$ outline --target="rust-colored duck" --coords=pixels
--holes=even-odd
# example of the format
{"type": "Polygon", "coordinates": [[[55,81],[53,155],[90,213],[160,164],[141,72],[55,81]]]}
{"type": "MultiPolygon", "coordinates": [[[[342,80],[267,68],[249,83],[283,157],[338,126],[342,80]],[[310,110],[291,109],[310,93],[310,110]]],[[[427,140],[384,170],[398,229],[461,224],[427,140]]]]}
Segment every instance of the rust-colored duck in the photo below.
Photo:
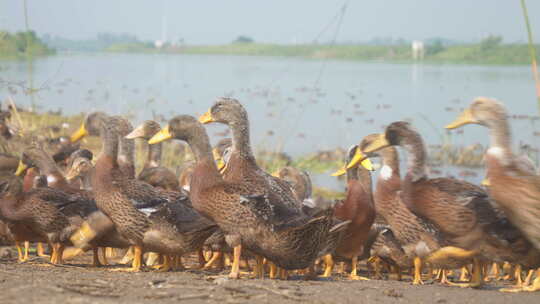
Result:
{"type": "MultiPolygon", "coordinates": [[[[335,176],[346,174],[347,178],[347,191],[345,199],[336,203],[334,207],[334,216],[338,219],[344,221],[351,221],[333,253],[326,256],[325,259],[326,268],[323,277],[331,277],[334,260],[342,260],[351,261],[351,268],[350,279],[355,280],[367,280],[367,278],[359,276],[357,272],[358,257],[362,254],[372,226],[375,218],[375,208],[373,203],[371,177],[370,170],[373,170],[371,163],[365,156],[363,162],[357,162],[352,166],[341,170],[333,174],[335,176]]],[[[355,145],[349,149],[348,157],[346,163],[347,164],[352,161],[353,157],[361,155],[361,152],[357,152],[359,146],[355,145]]]]}
{"type": "MultiPolygon", "coordinates": [[[[510,128],[507,118],[507,112],[501,102],[485,97],[480,97],[475,99],[469,107],[452,123],[446,126],[447,129],[453,129],[468,124],[477,124],[487,127],[490,132],[491,144],[485,156],[490,195],[512,223],[521,230],[521,231],[536,248],[540,251],[540,177],[529,170],[523,170],[517,162],[511,148],[510,128]]],[[[522,287],[516,291],[540,291],[540,269],[538,269],[536,278],[531,286],[522,287]]]]}
{"type": "MultiPolygon", "coordinates": [[[[408,152],[409,166],[406,177],[401,182],[401,190],[400,199],[407,207],[400,212],[406,212],[410,209],[434,225],[433,229],[441,234],[439,246],[449,245],[454,247],[444,247],[433,254],[440,253],[444,248],[449,260],[467,262],[460,257],[472,258],[474,266],[473,277],[470,283],[463,284],[459,286],[481,287],[483,282],[480,258],[485,257],[492,260],[498,258],[499,250],[504,251],[505,247],[498,239],[491,236],[486,228],[496,220],[496,214],[490,203],[488,196],[481,188],[460,180],[445,178],[430,179],[427,175],[425,162],[426,158],[425,146],[420,136],[409,123],[400,121],[392,123],[386,128],[385,133],[377,135],[367,144],[361,145],[364,152],[368,154],[379,151],[390,146],[401,146],[408,152]]],[[[389,175],[390,169],[382,167],[389,172],[382,172],[381,177],[389,175]]],[[[399,229],[392,229],[395,234],[399,234],[399,229]]],[[[442,264],[440,268],[446,268],[449,266],[442,264]]],[[[390,223],[390,218],[384,217],[390,223]]],[[[458,265],[454,263],[453,268],[458,265]]]]}

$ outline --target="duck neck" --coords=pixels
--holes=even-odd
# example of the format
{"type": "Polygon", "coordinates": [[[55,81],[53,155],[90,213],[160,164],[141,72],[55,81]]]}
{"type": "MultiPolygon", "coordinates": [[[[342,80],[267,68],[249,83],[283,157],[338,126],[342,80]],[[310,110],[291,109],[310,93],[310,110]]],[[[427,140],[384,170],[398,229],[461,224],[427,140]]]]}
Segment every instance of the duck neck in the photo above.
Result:
{"type": "Polygon", "coordinates": [[[379,176],[378,175],[378,180],[383,183],[386,181],[394,180],[395,179],[400,180],[400,174],[399,159],[396,147],[391,146],[384,149],[379,152],[382,161],[382,165],[379,176]]]}
{"type": "Polygon", "coordinates": [[[131,178],[135,178],[135,159],[134,152],[135,144],[133,139],[126,139],[125,137],[121,136],[119,140],[119,147],[117,161],[118,159],[118,164],[124,174],[131,178]]]}
{"type": "Polygon", "coordinates": [[[511,149],[511,137],[510,130],[507,119],[504,117],[500,117],[498,120],[490,122],[488,126],[490,130],[490,147],[487,152],[489,154],[497,158],[503,165],[507,165],[513,156],[511,149]]]}
{"type": "Polygon", "coordinates": [[[162,143],[156,143],[158,144],[149,145],[147,159],[144,167],[147,168],[152,168],[159,167],[161,162],[162,150],[162,143]]]}
{"type": "Polygon", "coordinates": [[[357,171],[358,181],[362,186],[364,189],[366,193],[371,193],[372,185],[371,175],[369,171],[363,168],[357,168],[357,171]]]}
{"type": "Polygon", "coordinates": [[[92,189],[91,178],[91,172],[88,172],[80,176],[80,178],[82,189],[86,190],[90,190],[92,189]]]}
{"type": "Polygon", "coordinates": [[[115,159],[118,157],[118,153],[119,149],[118,150],[119,143],[118,136],[114,129],[104,125],[100,130],[100,136],[102,140],[102,150],[100,155],[100,159],[105,156],[115,159]]]}
{"type": "Polygon", "coordinates": [[[191,176],[190,191],[194,191],[196,192],[202,189],[215,185],[223,180],[218,170],[211,151],[211,148],[208,136],[201,126],[194,135],[187,139],[187,141],[191,148],[196,160],[196,164],[193,172],[191,176]]]}
{"type": "Polygon", "coordinates": [[[92,179],[93,188],[96,189],[100,186],[109,185],[112,180],[112,170],[118,167],[117,159],[118,155],[118,136],[115,130],[104,124],[100,130],[100,134],[102,141],[102,150],[100,155],[96,163],[95,168],[94,175],[92,179]]]}
{"type": "Polygon", "coordinates": [[[232,131],[232,141],[233,151],[243,159],[254,164],[256,163],[253,153],[251,149],[250,141],[249,124],[247,117],[246,117],[235,122],[230,123],[230,127],[232,131]]]}
{"type": "Polygon", "coordinates": [[[35,177],[39,175],[39,171],[35,168],[32,167],[32,168],[27,169],[23,179],[23,191],[26,192],[30,191],[33,187],[34,185],[34,181],[35,177]]]}
{"type": "Polygon", "coordinates": [[[426,171],[426,150],[422,139],[419,135],[415,135],[415,136],[408,139],[402,146],[407,152],[408,162],[407,175],[412,182],[415,182],[427,176],[426,171]]]}

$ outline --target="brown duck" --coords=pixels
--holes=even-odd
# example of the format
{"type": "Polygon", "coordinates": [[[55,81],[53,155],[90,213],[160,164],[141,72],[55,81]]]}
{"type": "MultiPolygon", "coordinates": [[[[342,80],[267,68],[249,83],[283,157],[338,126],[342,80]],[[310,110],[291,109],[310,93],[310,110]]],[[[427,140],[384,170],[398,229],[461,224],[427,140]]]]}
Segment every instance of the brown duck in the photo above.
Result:
{"type": "MultiPolygon", "coordinates": [[[[375,208],[373,203],[371,177],[369,170],[373,170],[369,159],[364,157],[365,160],[360,168],[361,161],[348,168],[343,169],[333,174],[335,177],[346,173],[347,179],[347,189],[346,198],[342,201],[337,202],[334,208],[334,215],[337,219],[350,222],[337,246],[332,254],[325,257],[326,270],[323,276],[327,278],[331,276],[334,260],[342,260],[351,261],[351,270],[350,279],[355,280],[368,279],[357,275],[357,271],[358,257],[362,254],[372,226],[375,218],[375,208]]],[[[358,146],[355,145],[349,149],[346,165],[357,155],[361,155],[361,152],[357,152],[358,146]]]]}
{"type": "MultiPolygon", "coordinates": [[[[521,231],[536,248],[540,251],[540,177],[529,170],[522,170],[512,151],[510,131],[506,110],[500,102],[489,98],[479,97],[452,123],[445,127],[449,130],[468,124],[478,124],[489,128],[491,141],[490,146],[485,156],[488,177],[490,185],[489,190],[490,195],[506,215],[513,225],[520,229],[521,231]]],[[[525,291],[540,291],[540,268],[532,286],[521,288],[525,291]]]]}
{"type": "Polygon", "coordinates": [[[395,236],[402,244],[403,249],[407,254],[414,253],[415,283],[421,283],[419,270],[423,259],[435,267],[444,269],[460,267],[472,259],[475,267],[472,283],[460,285],[461,286],[480,287],[484,281],[481,276],[480,253],[488,255],[489,240],[498,245],[497,240],[493,240],[484,229],[493,221],[495,214],[484,191],[480,188],[462,181],[447,178],[429,179],[426,174],[425,161],[426,154],[423,142],[419,134],[407,122],[394,122],[386,128],[385,133],[368,136],[359,146],[369,157],[376,152],[383,157],[383,165],[377,186],[375,197],[376,209],[389,223],[395,236]],[[387,148],[394,145],[402,146],[408,153],[409,167],[404,180],[400,180],[397,152],[387,148]]]}
{"type": "Polygon", "coordinates": [[[252,152],[250,142],[248,114],[244,108],[237,100],[229,98],[219,98],[208,112],[199,118],[199,121],[204,124],[214,122],[222,123],[227,125],[231,128],[232,134],[232,150],[227,165],[226,169],[223,174],[225,180],[238,183],[245,183],[251,186],[253,190],[262,194],[268,194],[270,199],[275,202],[280,201],[286,208],[301,208],[302,202],[296,200],[290,185],[286,182],[266,172],[259,167],[252,152]]]}
{"type": "MultiPolygon", "coordinates": [[[[233,182],[225,181],[219,172],[213,158],[208,136],[203,127],[195,118],[185,115],[181,115],[172,119],[167,126],[148,142],[152,144],[173,138],[185,141],[189,144],[195,156],[197,163],[191,178],[190,197],[194,207],[200,212],[215,221],[223,231],[228,244],[234,248],[234,259],[230,277],[239,278],[239,265],[242,248],[246,248],[257,255],[265,257],[285,269],[301,269],[311,266],[325,242],[332,227],[332,216],[330,212],[322,216],[314,218],[309,218],[303,215],[298,209],[286,206],[281,202],[282,198],[273,193],[265,185],[254,188],[252,184],[247,182],[233,182]]],[[[337,230],[343,229],[346,225],[333,228],[337,230]]],[[[248,158],[252,155],[243,155],[248,158]]]]}
{"type": "MultiPolygon", "coordinates": [[[[138,271],[141,266],[141,258],[143,250],[162,253],[168,256],[190,252],[202,247],[205,239],[214,232],[217,226],[201,216],[191,208],[186,196],[181,193],[161,191],[145,183],[131,178],[122,174],[121,169],[116,161],[119,153],[119,129],[123,127],[118,118],[109,118],[95,115],[87,124],[93,126],[99,126],[99,133],[103,142],[102,153],[96,164],[96,168],[92,182],[98,208],[109,217],[117,231],[134,247],[134,258],[132,267],[129,271],[138,271]]],[[[170,259],[167,258],[163,270],[168,270],[170,266],[170,259]]],[[[85,127],[89,134],[97,134],[97,130],[85,127]]],[[[126,168],[132,165],[127,157],[126,168]]]]}
{"type": "Polygon", "coordinates": [[[62,263],[62,243],[66,241],[70,234],[70,225],[68,217],[63,213],[64,209],[69,208],[74,202],[71,198],[62,192],[49,188],[40,188],[34,189],[28,192],[24,192],[21,180],[17,176],[0,184],[0,208],[2,219],[10,223],[21,224],[28,230],[28,234],[36,238],[26,240],[50,242],[53,246],[53,251],[51,257],[51,263],[62,263]]]}

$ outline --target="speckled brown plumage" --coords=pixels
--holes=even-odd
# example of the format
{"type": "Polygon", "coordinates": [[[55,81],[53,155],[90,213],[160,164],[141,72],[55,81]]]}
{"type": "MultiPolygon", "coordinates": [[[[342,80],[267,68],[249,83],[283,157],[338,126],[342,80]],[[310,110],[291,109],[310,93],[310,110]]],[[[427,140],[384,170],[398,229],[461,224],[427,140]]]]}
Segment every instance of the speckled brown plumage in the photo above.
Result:
{"type": "Polygon", "coordinates": [[[61,239],[63,244],[69,244],[69,236],[80,227],[83,221],[91,214],[97,211],[97,209],[92,192],[71,187],[65,179],[53,160],[51,156],[38,146],[31,146],[24,150],[21,160],[30,168],[37,168],[39,172],[44,178],[44,182],[45,186],[55,189],[68,197],[73,202],[68,206],[64,207],[61,211],[69,220],[69,226],[65,228],[61,239]]]}
{"type": "MultiPolygon", "coordinates": [[[[414,257],[424,258],[441,248],[442,242],[441,236],[438,230],[430,223],[424,219],[419,217],[409,210],[402,200],[401,191],[401,180],[399,170],[399,163],[397,151],[394,147],[388,147],[373,153],[368,153],[368,157],[381,157],[383,166],[381,170],[385,170],[385,172],[379,174],[377,181],[374,197],[374,201],[377,214],[382,216],[388,224],[403,251],[410,266],[414,257]]],[[[377,135],[367,135],[362,141],[359,146],[362,150],[377,138],[377,135]]],[[[403,265],[403,260],[399,262],[403,265]]]]}
{"type": "Polygon", "coordinates": [[[243,107],[237,100],[228,98],[219,98],[211,108],[210,111],[215,122],[227,124],[231,128],[232,134],[232,151],[226,169],[223,174],[225,180],[227,181],[249,185],[254,193],[267,194],[272,202],[282,202],[277,206],[282,205],[288,208],[301,208],[303,202],[296,200],[292,190],[290,184],[262,170],[257,164],[251,149],[250,142],[248,114],[243,107]]]}
{"type": "Polygon", "coordinates": [[[509,247],[513,249],[512,256],[504,258],[524,265],[528,268],[533,267],[538,267],[538,252],[540,248],[540,178],[536,174],[534,169],[530,169],[524,166],[520,157],[514,156],[511,149],[511,143],[510,128],[508,123],[506,110],[502,104],[495,100],[479,96],[470,106],[451,128],[455,128],[468,123],[480,124],[489,128],[491,143],[485,157],[487,170],[487,176],[490,184],[488,188],[490,196],[496,203],[496,208],[503,212],[497,216],[501,222],[490,230],[500,238],[505,240],[509,243],[509,247]],[[524,235],[530,243],[523,239],[524,235]],[[521,233],[515,230],[516,226],[521,233]],[[531,245],[537,248],[534,251],[531,245]]]}
{"type": "Polygon", "coordinates": [[[470,107],[476,118],[490,129],[491,145],[486,156],[487,175],[491,183],[490,194],[514,225],[519,228],[540,251],[540,177],[520,169],[511,150],[511,138],[505,110],[501,104],[489,99],[479,98],[470,107]]]}
{"type": "Polygon", "coordinates": [[[390,227],[379,226],[380,232],[377,237],[371,248],[371,256],[380,258],[389,265],[396,266],[406,269],[411,267],[411,262],[403,250],[401,243],[397,239],[393,233],[390,227]]]}
{"type": "Polygon", "coordinates": [[[22,184],[20,180],[15,177],[1,184],[2,194],[0,200],[0,208],[3,219],[9,222],[21,224],[30,232],[30,236],[38,236],[39,241],[47,240],[53,243],[61,242],[68,236],[64,234],[64,231],[69,225],[69,219],[63,214],[62,210],[69,207],[73,202],[70,197],[59,191],[49,188],[40,188],[25,192],[22,191],[22,184]]]}
{"type": "MultiPolygon", "coordinates": [[[[140,246],[147,250],[168,254],[182,254],[202,247],[204,240],[215,231],[217,225],[202,217],[192,209],[185,193],[166,191],[157,189],[148,184],[113,172],[119,169],[114,160],[118,151],[117,145],[118,141],[116,119],[112,119],[103,121],[101,134],[104,144],[104,152],[96,164],[96,169],[93,181],[97,205],[111,220],[120,234],[132,244],[140,246]]],[[[127,161],[132,158],[126,156],[127,161]]]]}
{"type": "Polygon", "coordinates": [[[194,207],[203,214],[211,218],[218,224],[225,234],[226,241],[233,247],[241,244],[254,253],[265,257],[274,262],[280,267],[287,269],[296,269],[309,267],[316,257],[322,244],[326,238],[332,222],[330,214],[311,219],[292,209],[279,206],[266,194],[269,190],[259,191],[248,183],[235,183],[224,181],[218,171],[212,155],[208,137],[201,124],[196,121],[192,116],[176,116],[169,123],[169,131],[172,137],[182,140],[187,141],[196,157],[197,164],[191,176],[190,197],[194,207]]]}
{"type": "Polygon", "coordinates": [[[445,236],[450,245],[469,250],[481,250],[488,251],[484,246],[491,247],[504,246],[499,240],[493,239],[485,229],[497,219],[496,214],[486,193],[482,188],[461,180],[446,178],[439,178],[431,179],[427,176],[425,164],[426,152],[422,137],[406,122],[394,122],[387,127],[384,136],[389,144],[402,146],[408,154],[408,172],[402,183],[402,192],[401,196],[406,205],[417,214],[424,217],[434,224],[445,236]]]}

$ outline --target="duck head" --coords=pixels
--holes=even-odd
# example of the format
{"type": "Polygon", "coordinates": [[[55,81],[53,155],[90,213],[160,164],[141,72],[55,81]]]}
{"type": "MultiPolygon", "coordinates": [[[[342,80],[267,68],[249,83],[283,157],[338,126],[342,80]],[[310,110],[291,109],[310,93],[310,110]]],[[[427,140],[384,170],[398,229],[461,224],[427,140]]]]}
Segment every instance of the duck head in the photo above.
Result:
{"type": "Polygon", "coordinates": [[[172,139],[176,139],[185,141],[189,142],[199,136],[205,132],[203,127],[199,121],[193,117],[188,115],[179,115],[170,120],[168,125],[166,126],[153,136],[148,142],[150,144],[156,144],[168,140],[172,139]]]}
{"type": "Polygon", "coordinates": [[[369,158],[359,149],[358,145],[352,145],[348,150],[346,161],[346,165],[339,170],[333,173],[332,176],[340,176],[344,174],[349,170],[358,168],[360,166],[364,167],[366,170],[373,171],[373,165],[369,158]]]}
{"type": "Polygon", "coordinates": [[[231,98],[224,98],[219,98],[209,110],[199,118],[199,121],[204,124],[215,122],[221,123],[229,125],[233,125],[247,121],[247,113],[245,109],[239,101],[235,99],[231,98]]]}
{"type": "Polygon", "coordinates": [[[454,129],[469,124],[479,124],[487,127],[491,127],[499,121],[506,119],[506,110],[503,104],[498,101],[497,100],[485,97],[478,97],[472,102],[470,106],[466,109],[451,123],[444,128],[449,129],[454,129]]]}
{"type": "Polygon", "coordinates": [[[135,129],[125,136],[125,138],[129,139],[142,138],[146,140],[148,140],[157,133],[161,130],[161,126],[156,122],[152,120],[147,120],[137,127],[135,129]]]}
{"type": "Polygon", "coordinates": [[[386,127],[385,132],[380,134],[374,135],[370,135],[369,140],[362,144],[362,151],[367,154],[373,153],[390,146],[413,146],[418,145],[419,136],[417,131],[414,128],[409,122],[402,121],[398,121],[392,123],[386,127]]]}
{"type": "Polygon", "coordinates": [[[101,123],[109,116],[102,112],[93,112],[86,117],[81,125],[78,130],[71,135],[70,140],[72,143],[76,142],[88,135],[94,136],[98,136],[100,131],[101,123]]]}

